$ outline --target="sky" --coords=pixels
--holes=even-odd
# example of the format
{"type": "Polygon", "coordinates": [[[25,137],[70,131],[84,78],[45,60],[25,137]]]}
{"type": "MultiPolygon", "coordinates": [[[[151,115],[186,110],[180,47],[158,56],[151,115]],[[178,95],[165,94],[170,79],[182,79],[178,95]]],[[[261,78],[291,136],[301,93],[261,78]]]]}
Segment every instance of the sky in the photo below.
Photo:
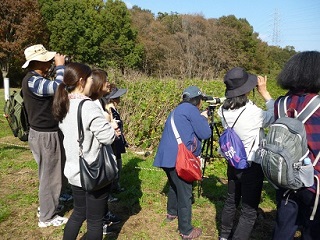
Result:
{"type": "Polygon", "coordinates": [[[219,18],[223,16],[233,15],[238,18],[245,18],[253,28],[254,32],[258,33],[260,39],[268,43],[268,45],[273,45],[282,47],[293,46],[296,51],[306,51],[315,50],[320,51],[320,0],[124,0],[128,8],[132,8],[135,5],[143,9],[150,10],[155,16],[159,12],[186,14],[200,14],[206,18],[219,18]]]}

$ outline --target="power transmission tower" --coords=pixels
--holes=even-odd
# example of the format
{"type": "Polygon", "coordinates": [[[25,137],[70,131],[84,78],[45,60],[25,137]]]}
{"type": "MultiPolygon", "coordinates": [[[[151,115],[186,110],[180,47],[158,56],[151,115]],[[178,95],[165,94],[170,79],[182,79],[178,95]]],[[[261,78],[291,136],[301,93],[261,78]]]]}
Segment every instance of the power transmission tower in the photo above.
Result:
{"type": "Polygon", "coordinates": [[[272,40],[272,44],[276,46],[279,46],[280,40],[280,27],[279,29],[280,21],[280,15],[278,11],[278,9],[275,9],[273,20],[274,20],[273,23],[273,29],[272,40]]]}

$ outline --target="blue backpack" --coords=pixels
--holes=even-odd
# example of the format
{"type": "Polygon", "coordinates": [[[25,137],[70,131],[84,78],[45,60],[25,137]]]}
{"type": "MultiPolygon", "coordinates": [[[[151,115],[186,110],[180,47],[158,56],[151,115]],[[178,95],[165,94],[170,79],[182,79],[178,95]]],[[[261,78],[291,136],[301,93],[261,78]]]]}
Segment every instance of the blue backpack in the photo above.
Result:
{"type": "Polygon", "coordinates": [[[247,155],[242,141],[233,128],[235,125],[240,116],[243,112],[246,109],[243,109],[232,126],[233,127],[229,127],[223,113],[223,107],[222,110],[222,115],[225,122],[227,126],[228,127],[224,130],[219,139],[220,151],[225,159],[227,160],[229,164],[237,169],[245,169],[249,167],[250,165],[247,160],[247,155]]]}

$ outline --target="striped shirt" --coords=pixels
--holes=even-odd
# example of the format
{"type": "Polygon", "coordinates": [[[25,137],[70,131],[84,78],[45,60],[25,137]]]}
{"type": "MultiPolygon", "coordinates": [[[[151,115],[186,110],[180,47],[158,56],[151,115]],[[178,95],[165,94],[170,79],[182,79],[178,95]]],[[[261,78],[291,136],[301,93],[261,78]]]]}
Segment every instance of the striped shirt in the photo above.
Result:
{"type": "Polygon", "coordinates": [[[42,97],[53,96],[56,90],[60,83],[62,83],[63,79],[64,71],[65,67],[61,65],[62,66],[57,66],[55,70],[56,72],[56,76],[54,80],[50,80],[42,76],[35,72],[33,76],[28,80],[28,86],[32,93],[33,93],[38,96],[42,97]]]}

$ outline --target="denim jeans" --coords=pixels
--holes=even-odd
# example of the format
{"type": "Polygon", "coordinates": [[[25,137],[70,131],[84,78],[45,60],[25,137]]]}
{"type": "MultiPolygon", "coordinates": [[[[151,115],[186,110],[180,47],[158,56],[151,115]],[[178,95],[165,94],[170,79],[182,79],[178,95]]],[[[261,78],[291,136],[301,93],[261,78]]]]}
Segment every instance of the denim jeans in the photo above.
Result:
{"type": "Polygon", "coordinates": [[[292,240],[298,227],[301,226],[301,230],[302,240],[316,240],[320,239],[320,205],[318,204],[317,212],[313,220],[309,220],[314,206],[315,197],[315,193],[312,192],[305,188],[295,193],[292,193],[288,196],[283,196],[286,190],[282,189],[277,190],[277,209],[276,224],[274,230],[273,236],[273,240],[292,240]]]}
{"type": "Polygon", "coordinates": [[[74,202],[73,204],[74,208],[72,213],[65,227],[64,231],[63,240],[74,240],[76,239],[83,222],[87,219],[87,227],[86,240],[101,240],[103,236],[103,217],[106,211],[108,195],[110,185],[97,191],[91,192],[90,193],[85,191],[80,187],[75,186],[71,185],[73,196],[74,202]]]}
{"type": "Polygon", "coordinates": [[[174,168],[163,168],[167,175],[170,186],[169,188],[167,204],[167,214],[178,216],[178,231],[184,235],[189,235],[193,228],[191,224],[192,210],[192,183],[189,183],[179,178],[174,168]]]}
{"type": "Polygon", "coordinates": [[[244,240],[249,239],[252,230],[257,216],[257,211],[261,196],[264,176],[260,164],[252,163],[251,167],[243,170],[238,170],[233,167],[228,165],[227,176],[228,174],[228,190],[227,197],[222,213],[222,219],[220,237],[230,239],[244,240]],[[241,214],[237,225],[234,230],[234,220],[236,212],[241,201],[241,214]]]}

